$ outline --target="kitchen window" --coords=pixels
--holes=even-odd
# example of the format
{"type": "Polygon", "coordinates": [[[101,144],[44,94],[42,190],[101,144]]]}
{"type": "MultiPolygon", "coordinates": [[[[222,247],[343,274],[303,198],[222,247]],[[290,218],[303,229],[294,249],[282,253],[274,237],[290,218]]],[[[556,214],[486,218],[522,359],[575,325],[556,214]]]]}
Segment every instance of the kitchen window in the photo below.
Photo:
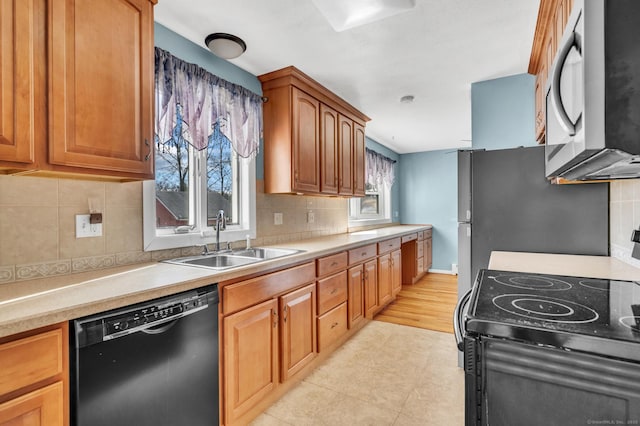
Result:
{"type": "Polygon", "coordinates": [[[220,242],[243,240],[248,236],[255,238],[255,161],[262,125],[262,107],[260,97],[245,89],[214,76],[196,65],[185,62],[156,47],[156,93],[155,180],[143,182],[144,236],[144,250],[154,250],[208,244],[215,242],[215,219],[219,210],[223,210],[227,219],[225,230],[220,232],[220,242]]]}
{"type": "Polygon", "coordinates": [[[394,161],[370,149],[366,149],[365,168],[365,197],[351,198],[349,204],[349,226],[353,227],[387,223],[391,222],[391,189],[394,179],[394,161]]]}

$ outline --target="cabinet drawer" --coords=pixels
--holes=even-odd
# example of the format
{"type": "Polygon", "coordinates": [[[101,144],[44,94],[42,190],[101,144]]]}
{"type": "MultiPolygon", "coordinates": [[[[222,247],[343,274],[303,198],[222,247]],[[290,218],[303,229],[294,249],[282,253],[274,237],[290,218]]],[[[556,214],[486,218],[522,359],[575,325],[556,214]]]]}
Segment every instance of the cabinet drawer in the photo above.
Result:
{"type": "Polygon", "coordinates": [[[312,261],[305,264],[254,278],[229,285],[223,287],[222,294],[222,300],[223,312],[225,315],[256,304],[303,285],[315,281],[315,265],[312,261]]]}
{"type": "Polygon", "coordinates": [[[319,352],[329,347],[347,331],[347,303],[343,301],[343,303],[318,318],[318,350],[319,352]]]}
{"type": "Polygon", "coordinates": [[[347,272],[344,271],[339,273],[318,281],[318,314],[321,315],[343,302],[347,300],[347,272]]]}
{"type": "Polygon", "coordinates": [[[60,374],[63,370],[63,345],[68,344],[64,339],[62,327],[31,336],[26,337],[0,345],[0,365],[2,369],[0,376],[0,395],[14,391],[60,374]]]}
{"type": "Polygon", "coordinates": [[[341,252],[336,254],[321,258],[316,260],[317,264],[317,276],[320,277],[331,274],[347,268],[348,262],[348,257],[347,252],[341,252]]]}
{"type": "Polygon", "coordinates": [[[348,255],[349,262],[349,266],[374,258],[377,254],[377,244],[370,244],[370,245],[359,247],[355,249],[349,250],[348,255]]]}
{"type": "Polygon", "coordinates": [[[425,240],[427,238],[432,238],[432,229],[429,229],[424,231],[424,236],[425,240]]]}
{"type": "Polygon", "coordinates": [[[418,242],[417,245],[417,257],[423,257],[424,253],[424,245],[422,242],[418,242]]]}
{"type": "Polygon", "coordinates": [[[400,237],[387,240],[378,243],[378,254],[381,254],[389,252],[400,248],[401,244],[401,238],[400,237]]]}
{"type": "Polygon", "coordinates": [[[419,231],[417,235],[417,239],[420,241],[424,239],[424,231],[419,231]]]}
{"type": "Polygon", "coordinates": [[[408,235],[402,236],[401,241],[403,244],[414,240],[418,239],[418,235],[417,233],[413,233],[408,235]]]}

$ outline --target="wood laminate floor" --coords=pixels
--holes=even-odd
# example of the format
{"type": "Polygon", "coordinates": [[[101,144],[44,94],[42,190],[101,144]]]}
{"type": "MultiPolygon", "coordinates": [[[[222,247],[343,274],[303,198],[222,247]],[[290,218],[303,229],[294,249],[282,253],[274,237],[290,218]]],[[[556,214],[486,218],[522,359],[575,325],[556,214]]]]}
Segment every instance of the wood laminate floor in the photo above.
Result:
{"type": "Polygon", "coordinates": [[[395,300],[385,309],[374,318],[375,320],[410,326],[449,333],[453,333],[453,314],[457,300],[457,275],[429,273],[414,285],[403,285],[402,289],[395,300]]]}

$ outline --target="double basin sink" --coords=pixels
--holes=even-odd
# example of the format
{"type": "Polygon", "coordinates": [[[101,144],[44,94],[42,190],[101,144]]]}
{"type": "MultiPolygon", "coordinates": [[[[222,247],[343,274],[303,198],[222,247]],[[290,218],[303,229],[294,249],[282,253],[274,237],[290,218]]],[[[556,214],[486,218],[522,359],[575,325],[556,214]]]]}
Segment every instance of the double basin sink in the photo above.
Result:
{"type": "Polygon", "coordinates": [[[303,252],[303,250],[276,248],[268,248],[257,247],[253,248],[221,252],[179,258],[163,261],[169,263],[200,267],[218,270],[222,270],[246,265],[291,255],[303,252]]]}

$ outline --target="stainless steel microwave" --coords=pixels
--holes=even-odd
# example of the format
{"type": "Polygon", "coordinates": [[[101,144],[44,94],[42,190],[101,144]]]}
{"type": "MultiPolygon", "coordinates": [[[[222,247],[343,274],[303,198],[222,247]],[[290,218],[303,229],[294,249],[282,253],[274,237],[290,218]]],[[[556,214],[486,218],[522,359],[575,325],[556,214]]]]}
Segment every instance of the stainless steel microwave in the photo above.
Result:
{"type": "Polygon", "coordinates": [[[546,139],[545,153],[547,177],[562,177],[572,180],[596,180],[626,178],[640,178],[640,0],[574,0],[574,4],[550,71],[546,91],[546,139]]]}

